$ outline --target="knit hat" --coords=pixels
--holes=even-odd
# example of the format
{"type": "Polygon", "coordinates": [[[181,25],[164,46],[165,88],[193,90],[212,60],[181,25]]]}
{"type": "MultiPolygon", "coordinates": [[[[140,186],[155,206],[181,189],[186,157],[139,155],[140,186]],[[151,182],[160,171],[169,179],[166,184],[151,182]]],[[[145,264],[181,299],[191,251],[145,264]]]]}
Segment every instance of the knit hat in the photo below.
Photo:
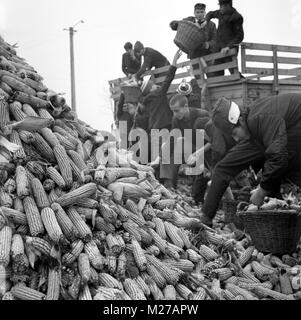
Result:
{"type": "Polygon", "coordinates": [[[138,52],[144,49],[144,48],[143,44],[139,41],[137,41],[134,46],[134,51],[137,52],[138,52]]]}
{"type": "Polygon", "coordinates": [[[186,95],[186,96],[190,94],[191,94],[192,90],[192,88],[190,84],[186,82],[182,82],[177,89],[177,92],[182,95],[186,95]]]}
{"type": "Polygon", "coordinates": [[[238,105],[234,102],[227,99],[223,97],[218,100],[213,110],[212,120],[213,120],[214,125],[224,133],[228,135],[232,135],[232,131],[235,126],[238,122],[239,118],[241,114],[241,111],[238,105]]]}
{"type": "Polygon", "coordinates": [[[206,5],[202,3],[197,3],[196,5],[195,3],[194,10],[198,10],[196,9],[201,10],[205,10],[206,9],[206,5]]]}
{"type": "Polygon", "coordinates": [[[142,95],[146,96],[144,95],[147,95],[150,91],[151,89],[154,84],[154,81],[150,79],[146,80],[142,83],[141,89],[142,93],[142,95]]]}

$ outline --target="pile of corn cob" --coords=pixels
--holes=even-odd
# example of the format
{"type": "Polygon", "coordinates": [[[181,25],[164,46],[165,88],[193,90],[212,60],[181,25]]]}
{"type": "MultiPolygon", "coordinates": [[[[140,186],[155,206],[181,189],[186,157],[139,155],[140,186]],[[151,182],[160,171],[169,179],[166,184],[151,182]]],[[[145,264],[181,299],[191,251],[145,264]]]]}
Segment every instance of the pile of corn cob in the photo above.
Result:
{"type": "Polygon", "coordinates": [[[41,76],[22,59],[17,56],[14,48],[1,40],[0,49],[0,128],[8,141],[18,146],[18,151],[10,153],[1,144],[0,151],[1,164],[0,169],[0,298],[4,300],[147,300],[194,300],[299,299],[301,294],[290,283],[298,274],[300,261],[298,256],[286,256],[279,258],[258,253],[246,236],[241,240],[238,234],[229,230],[214,230],[201,225],[197,218],[198,212],[190,207],[179,195],[171,192],[157,182],[151,168],[137,164],[127,154],[117,150],[114,143],[105,142],[99,133],[81,121],[71,112],[64,99],[43,85],[41,76]],[[13,130],[5,136],[6,127],[29,116],[50,119],[51,125],[38,131],[13,130]],[[200,229],[196,236],[187,229],[200,229]]]}

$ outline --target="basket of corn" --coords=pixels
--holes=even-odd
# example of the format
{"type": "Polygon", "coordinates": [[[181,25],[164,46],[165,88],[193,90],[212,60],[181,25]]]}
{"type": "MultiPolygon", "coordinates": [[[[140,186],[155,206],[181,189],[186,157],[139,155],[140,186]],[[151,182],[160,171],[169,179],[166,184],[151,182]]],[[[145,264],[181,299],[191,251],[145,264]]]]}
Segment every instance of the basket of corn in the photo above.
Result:
{"type": "Polygon", "coordinates": [[[132,80],[128,80],[130,81],[126,81],[121,84],[122,92],[124,93],[125,99],[125,103],[137,103],[139,99],[139,98],[142,94],[141,88],[139,86],[136,81],[132,80]]]}
{"type": "Polygon", "coordinates": [[[265,202],[259,209],[257,206],[251,205],[244,211],[239,211],[237,216],[242,220],[247,232],[250,236],[257,250],[267,253],[267,252],[275,254],[282,254],[291,253],[295,251],[299,242],[301,234],[301,207],[283,200],[273,199],[266,198],[265,202]]]}
{"type": "Polygon", "coordinates": [[[174,40],[174,43],[184,52],[188,54],[190,53],[206,41],[206,36],[204,31],[194,23],[189,21],[188,21],[183,20],[179,22],[176,36],[174,40]]]}

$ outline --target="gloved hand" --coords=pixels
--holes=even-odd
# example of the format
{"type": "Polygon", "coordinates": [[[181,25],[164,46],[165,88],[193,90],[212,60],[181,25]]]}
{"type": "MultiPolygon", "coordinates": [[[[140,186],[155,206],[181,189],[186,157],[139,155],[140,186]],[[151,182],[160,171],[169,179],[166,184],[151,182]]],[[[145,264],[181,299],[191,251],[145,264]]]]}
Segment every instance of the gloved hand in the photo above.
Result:
{"type": "Polygon", "coordinates": [[[268,191],[265,190],[259,186],[258,187],[258,188],[252,191],[251,194],[252,194],[250,200],[251,203],[258,206],[261,206],[264,201],[264,198],[269,195],[268,191]]]}

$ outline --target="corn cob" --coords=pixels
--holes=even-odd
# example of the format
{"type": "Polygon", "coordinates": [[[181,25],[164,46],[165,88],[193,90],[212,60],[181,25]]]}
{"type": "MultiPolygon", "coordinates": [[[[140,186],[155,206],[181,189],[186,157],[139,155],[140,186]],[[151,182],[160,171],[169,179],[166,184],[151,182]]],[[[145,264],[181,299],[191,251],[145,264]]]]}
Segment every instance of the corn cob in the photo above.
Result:
{"type": "Polygon", "coordinates": [[[218,254],[207,246],[205,245],[201,245],[199,249],[199,254],[208,261],[214,260],[218,258],[219,257],[218,254]]]}
{"type": "MultiPolygon", "coordinates": [[[[72,158],[68,157],[69,161],[71,167],[74,180],[79,182],[82,183],[86,183],[86,176],[83,175],[84,171],[83,173],[75,164],[71,159],[72,158]]],[[[89,183],[88,181],[87,183],[89,183]]]]}
{"type": "Polygon", "coordinates": [[[63,136],[60,134],[56,132],[54,132],[54,134],[61,145],[67,150],[74,150],[76,149],[76,145],[71,142],[71,141],[67,139],[63,136]]]}
{"type": "Polygon", "coordinates": [[[238,295],[233,299],[236,300],[242,300],[240,301],[246,300],[244,296],[240,295],[238,295]]]}
{"type": "Polygon", "coordinates": [[[11,113],[16,121],[20,121],[24,120],[27,116],[22,110],[22,106],[21,103],[15,101],[9,105],[9,109],[11,113]]]}
{"type": "Polygon", "coordinates": [[[96,230],[103,231],[106,233],[113,233],[115,232],[115,228],[114,225],[110,224],[111,223],[106,223],[104,219],[102,217],[98,216],[96,216],[95,221],[95,226],[96,230]]]}
{"type": "Polygon", "coordinates": [[[10,252],[12,241],[12,229],[8,226],[4,226],[0,232],[0,265],[3,264],[6,268],[9,264],[10,260],[10,252]]]}
{"type": "Polygon", "coordinates": [[[30,172],[36,176],[41,180],[42,180],[45,174],[45,170],[44,169],[39,163],[40,162],[34,161],[29,161],[26,165],[26,167],[30,172]]]}
{"type": "Polygon", "coordinates": [[[13,238],[12,239],[11,254],[13,262],[12,265],[13,269],[15,273],[20,274],[24,273],[28,270],[29,264],[28,258],[25,254],[24,249],[24,245],[22,237],[18,234],[14,234],[13,238]]]}
{"type": "Polygon", "coordinates": [[[244,289],[241,288],[236,285],[235,285],[231,283],[227,283],[225,288],[230,291],[233,295],[237,296],[240,295],[244,297],[244,299],[249,300],[259,300],[251,294],[248,290],[244,289]]]}
{"type": "Polygon", "coordinates": [[[165,287],[166,283],[167,283],[165,278],[159,271],[156,267],[151,264],[148,264],[147,267],[147,272],[150,276],[155,282],[159,287],[160,288],[161,288],[165,287]]]}
{"type": "Polygon", "coordinates": [[[84,285],[79,295],[79,298],[77,299],[82,300],[89,301],[93,300],[90,292],[89,287],[88,285],[84,285]]]}
{"type": "Polygon", "coordinates": [[[238,286],[244,289],[251,291],[256,288],[258,287],[262,287],[267,288],[271,290],[273,288],[273,284],[272,283],[268,281],[269,282],[259,283],[248,283],[240,281],[239,280],[238,286]]]}
{"type": "Polygon", "coordinates": [[[69,288],[68,290],[68,294],[75,300],[79,299],[78,298],[79,293],[81,285],[81,278],[79,274],[77,274],[74,279],[72,284],[69,288]]]}
{"type": "Polygon", "coordinates": [[[185,229],[180,228],[179,227],[177,232],[180,237],[182,240],[184,244],[184,247],[187,249],[191,248],[192,245],[189,238],[187,231],[183,230],[185,229]]]}
{"type": "Polygon", "coordinates": [[[225,240],[224,240],[223,236],[220,235],[209,231],[206,231],[206,236],[209,242],[210,242],[216,245],[221,245],[223,244],[225,240]]]}
{"type": "Polygon", "coordinates": [[[168,285],[163,289],[164,299],[164,300],[168,300],[173,301],[171,300],[176,300],[176,291],[174,287],[175,286],[169,285],[168,285]]]}
{"type": "Polygon", "coordinates": [[[0,126],[1,128],[5,126],[8,122],[10,122],[9,110],[9,106],[6,100],[3,96],[0,95],[0,126]]]}
{"type": "Polygon", "coordinates": [[[251,258],[253,253],[255,249],[255,247],[253,246],[249,247],[239,256],[239,262],[243,268],[246,265],[251,258]]]}
{"type": "Polygon", "coordinates": [[[123,225],[124,230],[125,230],[133,237],[139,242],[141,242],[142,239],[139,231],[139,227],[136,225],[128,222],[124,222],[123,225]]]}
{"type": "MultiPolygon", "coordinates": [[[[293,290],[289,276],[286,274],[284,274],[279,276],[279,280],[281,289],[281,293],[288,295],[293,294],[293,290]]],[[[272,289],[271,287],[270,289],[272,289]]]]}
{"type": "Polygon", "coordinates": [[[2,94],[2,95],[6,95],[4,94],[8,95],[9,98],[13,93],[13,90],[12,89],[9,85],[4,82],[0,82],[0,87],[2,94]]]}
{"type": "Polygon", "coordinates": [[[4,191],[8,193],[14,193],[17,187],[16,182],[14,179],[10,178],[5,182],[4,187],[4,191]]]}
{"type": "Polygon", "coordinates": [[[99,210],[102,216],[106,222],[114,224],[115,223],[118,216],[116,212],[109,207],[108,205],[100,203],[99,206],[99,210]]]}
{"type": "Polygon", "coordinates": [[[52,189],[48,195],[48,199],[50,204],[53,205],[51,204],[55,203],[58,198],[58,197],[54,189],[52,189]]]}
{"type": "Polygon", "coordinates": [[[55,134],[50,130],[52,129],[46,128],[42,128],[40,131],[40,132],[42,136],[45,140],[51,147],[56,147],[54,146],[60,145],[60,143],[58,139],[55,134]]]}
{"type": "Polygon", "coordinates": [[[109,274],[105,273],[99,273],[98,277],[100,285],[103,286],[110,288],[114,288],[116,289],[123,290],[123,287],[121,282],[117,280],[109,274]]]}
{"type": "Polygon", "coordinates": [[[219,280],[224,281],[228,279],[233,275],[233,271],[229,268],[220,268],[222,269],[217,269],[212,272],[215,274],[216,274],[219,280]]]}
{"type": "Polygon", "coordinates": [[[87,199],[82,199],[78,200],[76,204],[77,206],[91,209],[98,209],[99,205],[98,201],[94,200],[95,199],[85,198],[87,199]]]}
{"type": "Polygon", "coordinates": [[[63,233],[59,225],[54,212],[51,208],[44,208],[41,212],[41,218],[48,235],[53,242],[57,244],[61,243],[64,239],[63,233]]]}
{"type": "Polygon", "coordinates": [[[21,300],[44,300],[46,296],[42,293],[25,286],[26,285],[15,285],[11,290],[11,292],[14,297],[15,298],[21,300]]]}
{"type": "Polygon", "coordinates": [[[193,295],[193,292],[185,286],[183,284],[177,283],[175,287],[177,292],[178,292],[178,294],[186,300],[190,300],[193,295]]]}
{"type": "Polygon", "coordinates": [[[147,205],[146,205],[142,211],[142,214],[144,218],[146,221],[150,221],[154,219],[156,216],[154,211],[152,207],[153,206],[147,205]]]}
{"type": "Polygon", "coordinates": [[[91,276],[89,283],[96,286],[100,284],[99,283],[98,273],[90,264],[91,276]]]}
{"type": "Polygon", "coordinates": [[[115,254],[119,255],[122,249],[119,244],[118,240],[112,234],[108,234],[106,237],[106,242],[109,249],[110,250],[115,254]]]}
{"type": "Polygon", "coordinates": [[[242,278],[249,279],[251,282],[256,283],[260,283],[260,281],[250,272],[246,272],[248,271],[241,270],[238,274],[240,275],[238,276],[244,277],[242,278]]]}
{"type": "Polygon", "coordinates": [[[188,259],[194,263],[197,263],[203,259],[202,256],[199,255],[196,251],[192,249],[188,249],[186,252],[188,256],[187,257],[188,259]]]}
{"type": "Polygon", "coordinates": [[[72,145],[76,148],[79,142],[79,140],[78,139],[74,137],[65,130],[64,129],[57,126],[54,126],[53,130],[54,132],[59,134],[69,141],[72,145]]]}
{"type": "Polygon", "coordinates": [[[259,287],[254,288],[254,290],[253,290],[255,294],[264,296],[265,297],[270,297],[276,300],[294,300],[293,296],[289,295],[285,295],[285,294],[274,291],[270,289],[266,288],[262,286],[257,286],[259,287]]]}
{"type": "Polygon", "coordinates": [[[41,118],[53,120],[54,122],[54,119],[49,112],[45,109],[41,108],[42,109],[38,109],[38,113],[41,118]]]}
{"type": "Polygon", "coordinates": [[[269,276],[273,275],[275,272],[275,270],[274,269],[263,265],[256,261],[253,261],[252,263],[252,267],[257,277],[262,280],[267,280],[269,276]]]}
{"type": "Polygon", "coordinates": [[[79,273],[81,276],[83,283],[88,283],[91,277],[91,275],[90,264],[88,255],[84,253],[81,253],[78,258],[78,269],[79,273]]]}
{"type": "Polygon", "coordinates": [[[83,239],[84,241],[85,242],[90,241],[92,238],[92,231],[81,217],[74,207],[71,207],[67,209],[67,212],[68,216],[75,227],[77,229],[79,238],[83,239]]]}
{"type": "Polygon", "coordinates": [[[132,238],[133,253],[135,260],[136,263],[138,267],[141,271],[145,271],[147,266],[147,260],[145,255],[140,245],[137,240],[133,239],[132,238]]]}
{"type": "Polygon", "coordinates": [[[226,280],[225,279],[225,283],[228,283],[238,285],[239,280],[238,279],[236,276],[233,276],[231,277],[226,280]]]}
{"type": "Polygon", "coordinates": [[[253,269],[252,268],[252,264],[250,263],[248,264],[242,269],[246,272],[251,273],[253,269]]]}
{"type": "Polygon", "coordinates": [[[73,242],[71,246],[71,251],[64,254],[62,258],[62,262],[63,264],[68,266],[70,265],[77,260],[78,256],[80,255],[83,250],[85,246],[83,242],[81,240],[77,240],[73,242]]]}
{"type": "Polygon", "coordinates": [[[26,216],[30,231],[30,234],[34,237],[43,234],[45,230],[42,221],[39,211],[33,198],[30,197],[26,197],[23,201],[24,208],[26,215],[26,216]]]}
{"type": "Polygon", "coordinates": [[[14,153],[13,155],[13,159],[16,160],[24,161],[26,159],[26,155],[24,150],[22,142],[17,131],[13,130],[9,138],[10,142],[11,142],[19,146],[19,150],[14,153]]]}
{"type": "Polygon", "coordinates": [[[144,227],[146,223],[146,222],[143,217],[139,217],[132,213],[133,212],[128,211],[129,219],[133,221],[135,223],[140,227],[144,227]]]}
{"type": "Polygon", "coordinates": [[[77,138],[79,137],[78,133],[74,128],[71,123],[67,122],[65,122],[61,119],[56,119],[55,121],[55,125],[62,128],[66,131],[72,136],[75,138],[77,138]]]}
{"type": "Polygon", "coordinates": [[[149,288],[147,284],[141,276],[137,276],[134,280],[136,283],[140,288],[143,292],[146,297],[150,296],[151,294],[150,288],[149,288]]]}
{"type": "Polygon", "coordinates": [[[126,255],[123,253],[121,253],[118,258],[117,265],[117,269],[116,273],[118,278],[123,279],[124,279],[126,270],[126,266],[127,262],[126,255]]]}
{"type": "Polygon", "coordinates": [[[55,162],[55,157],[52,149],[46,141],[39,133],[35,133],[36,139],[33,145],[40,155],[44,158],[53,163],[55,162]]]}
{"type": "Polygon", "coordinates": [[[155,301],[157,300],[158,301],[164,300],[164,295],[163,293],[154,281],[148,277],[145,281],[146,283],[149,287],[150,292],[152,296],[155,301]]]}
{"type": "Polygon", "coordinates": [[[49,242],[41,238],[35,237],[26,237],[26,243],[32,245],[35,249],[39,251],[44,255],[50,257],[51,253],[51,246],[49,242]]]}
{"type": "Polygon", "coordinates": [[[18,132],[19,134],[19,138],[20,136],[21,141],[29,145],[34,143],[36,138],[34,134],[35,133],[32,133],[28,131],[23,130],[19,130],[18,132]]]}
{"type": "Polygon", "coordinates": [[[169,209],[173,209],[176,204],[176,200],[172,199],[163,199],[165,200],[160,200],[155,203],[155,208],[160,210],[169,209]]]}
{"type": "Polygon", "coordinates": [[[135,214],[138,216],[141,216],[141,213],[139,211],[136,203],[130,199],[127,199],[125,206],[126,209],[135,214]]]}
{"type": "Polygon", "coordinates": [[[60,289],[61,277],[59,271],[54,269],[50,269],[49,271],[48,278],[48,283],[47,292],[45,300],[59,300],[60,293],[60,289]]]}
{"type": "Polygon", "coordinates": [[[43,209],[50,206],[50,205],[49,201],[42,184],[39,179],[35,178],[34,178],[31,183],[31,185],[34,197],[37,205],[39,209],[43,209]]]}
{"type": "Polygon", "coordinates": [[[57,160],[57,162],[59,166],[61,174],[68,188],[71,188],[73,181],[71,165],[70,166],[69,158],[64,148],[64,147],[59,144],[58,144],[54,146],[54,154],[57,160]]]}
{"type": "Polygon", "coordinates": [[[143,292],[134,280],[128,278],[127,280],[126,278],[123,284],[126,292],[133,300],[146,300],[146,298],[143,292]]]}
{"type": "Polygon", "coordinates": [[[16,178],[17,194],[20,199],[22,199],[30,194],[30,189],[29,182],[27,176],[27,174],[25,168],[21,166],[17,166],[16,171],[16,178]]]}
{"type": "Polygon", "coordinates": [[[168,246],[167,242],[160,237],[158,233],[151,229],[149,229],[149,232],[153,239],[155,244],[159,249],[162,253],[166,253],[166,250],[168,246]]]}
{"type": "Polygon", "coordinates": [[[53,167],[48,167],[47,170],[47,174],[51,180],[52,179],[60,188],[64,189],[66,186],[66,184],[63,178],[57,170],[53,167]]]}
{"type": "Polygon", "coordinates": [[[15,300],[14,297],[11,292],[7,292],[3,295],[2,300],[5,301],[10,301],[15,300]]]}
{"type": "Polygon", "coordinates": [[[110,251],[109,250],[106,254],[106,258],[107,262],[108,272],[112,274],[115,274],[117,267],[117,257],[110,251]]]}
{"type": "Polygon", "coordinates": [[[13,204],[13,200],[10,195],[6,192],[5,192],[3,188],[0,188],[0,205],[4,207],[11,208],[12,208],[13,204]]]}
{"type": "Polygon", "coordinates": [[[72,160],[75,164],[81,171],[85,171],[89,169],[88,168],[82,157],[76,152],[76,151],[70,150],[67,152],[69,156],[70,156],[72,160]]]}
{"type": "Polygon", "coordinates": [[[88,256],[91,264],[95,269],[100,271],[103,269],[104,265],[104,258],[99,251],[99,250],[95,242],[93,240],[85,244],[85,252],[88,256]]]}
{"type": "Polygon", "coordinates": [[[24,93],[29,95],[34,96],[36,95],[36,91],[29,86],[25,84],[25,83],[10,76],[6,75],[5,75],[0,79],[3,81],[7,84],[15,91],[19,91],[24,92],[24,93]]]}
{"type": "Polygon", "coordinates": [[[183,271],[188,273],[193,271],[194,267],[194,265],[191,261],[182,259],[177,260],[171,259],[165,259],[164,262],[170,266],[173,267],[177,268],[183,271]]]}
{"type": "Polygon", "coordinates": [[[165,226],[164,221],[159,218],[154,218],[153,221],[156,225],[155,230],[160,237],[164,240],[168,239],[167,238],[165,226]]]}
{"type": "Polygon", "coordinates": [[[97,189],[96,184],[92,183],[89,183],[75,190],[64,195],[58,199],[57,198],[57,203],[64,207],[76,204],[77,201],[84,198],[88,198],[96,194],[97,189]]]}
{"type": "Polygon", "coordinates": [[[30,105],[26,104],[23,104],[23,108],[22,106],[23,111],[27,116],[38,117],[39,117],[39,116],[30,105]]]}
{"type": "Polygon", "coordinates": [[[160,250],[157,246],[153,245],[149,246],[146,250],[146,254],[147,253],[151,255],[157,256],[160,255],[160,250]]]}

